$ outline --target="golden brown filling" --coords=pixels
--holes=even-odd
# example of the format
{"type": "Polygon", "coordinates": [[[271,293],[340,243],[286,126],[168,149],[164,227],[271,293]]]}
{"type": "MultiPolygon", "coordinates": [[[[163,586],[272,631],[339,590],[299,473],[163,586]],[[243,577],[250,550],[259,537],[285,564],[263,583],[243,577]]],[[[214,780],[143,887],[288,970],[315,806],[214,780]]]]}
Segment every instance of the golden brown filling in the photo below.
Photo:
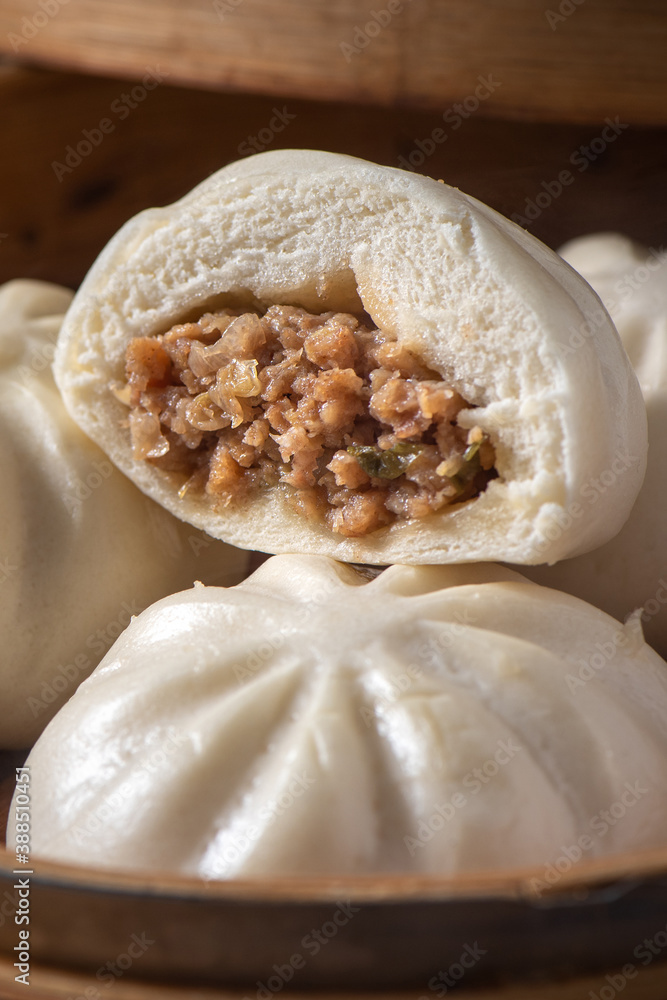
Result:
{"type": "Polygon", "coordinates": [[[133,339],[127,348],[126,363],[128,386],[118,395],[130,404],[130,424],[134,456],[185,477],[182,492],[200,489],[223,505],[248,497],[259,488],[285,483],[293,501],[306,514],[325,519],[331,530],[346,536],[359,537],[400,519],[420,518],[447,505],[476,497],[494,474],[494,448],[478,426],[469,431],[457,425],[457,414],[471,405],[389,335],[347,313],[312,314],[301,308],[275,305],[263,315],[226,309],[202,316],[198,322],[178,325],[162,336],[133,339]]]}

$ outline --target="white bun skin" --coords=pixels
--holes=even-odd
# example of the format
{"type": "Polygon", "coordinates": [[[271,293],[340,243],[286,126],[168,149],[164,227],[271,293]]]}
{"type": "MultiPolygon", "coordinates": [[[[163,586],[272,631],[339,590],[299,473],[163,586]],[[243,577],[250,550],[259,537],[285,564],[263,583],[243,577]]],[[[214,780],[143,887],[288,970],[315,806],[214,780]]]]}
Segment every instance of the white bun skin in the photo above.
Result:
{"type": "Polygon", "coordinates": [[[320,553],[352,562],[430,564],[500,559],[520,563],[551,562],[598,546],[618,531],[629,513],[645,472],[646,418],[638,385],[612,324],[591,289],[560,258],[523,230],[472,198],[428,178],[332,153],[290,150],[262,153],[221,169],[172,206],[142,212],[121,229],[95,262],[65,319],[56,359],[56,377],[72,416],[140,488],[178,516],[236,545],[272,552],[320,553]],[[365,309],[379,327],[392,332],[479,408],[459,418],[465,426],[479,424],[495,442],[499,475],[479,498],[414,521],[397,522],[360,539],[340,537],[320,522],[306,520],[290,506],[281,486],[266,490],[247,503],[216,510],[210,497],[192,491],[180,499],[171,475],[132,457],[128,431],[120,426],[128,413],[109,390],[110,381],[123,379],[125,352],[130,338],[165,332],[173,323],[236,297],[262,304],[297,304],[316,311],[365,309]],[[622,459],[624,472],[596,507],[553,541],[548,536],[585,484],[622,459]],[[573,361],[561,354],[571,328],[581,326],[592,306],[600,310],[593,333],[573,361]]]}
{"type": "Polygon", "coordinates": [[[596,551],[551,567],[532,570],[527,574],[537,582],[564,590],[591,602],[622,621],[636,608],[643,607],[642,623],[648,642],[667,658],[667,517],[665,511],[667,492],[667,251],[649,250],[618,234],[604,233],[580,238],[567,243],[559,252],[590,282],[611,314],[639,379],[647,408],[649,439],[648,466],[643,485],[630,517],[617,536],[596,551]]]}
{"type": "MultiPolygon", "coordinates": [[[[667,665],[643,641],[640,630],[623,626],[582,601],[535,585],[501,566],[391,567],[374,579],[325,556],[275,556],[235,589],[197,587],[162,600],[136,618],[40,738],[27,760],[31,778],[31,856],[116,869],[175,871],[213,878],[274,875],[415,872],[443,873],[548,864],[586,835],[583,858],[663,845],[667,839],[667,665]]],[[[7,843],[16,843],[11,821],[7,843]]]]}
{"type": "Polygon", "coordinates": [[[69,417],[53,379],[51,365],[58,331],[73,292],[44,282],[18,280],[0,286],[0,553],[2,560],[0,591],[0,747],[26,747],[32,744],[52,716],[93,669],[134,613],[200,578],[212,583],[236,583],[247,566],[247,555],[182,524],[140,493],[112,464],[69,417]]]}

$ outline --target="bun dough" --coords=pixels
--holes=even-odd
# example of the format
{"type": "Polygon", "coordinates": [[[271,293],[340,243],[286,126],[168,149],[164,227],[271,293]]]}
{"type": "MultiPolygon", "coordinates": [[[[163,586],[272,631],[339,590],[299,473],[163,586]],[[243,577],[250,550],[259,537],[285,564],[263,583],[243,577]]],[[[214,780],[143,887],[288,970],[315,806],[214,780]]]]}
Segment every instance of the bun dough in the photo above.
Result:
{"type": "Polygon", "coordinates": [[[526,564],[550,562],[591,549],[615,534],[627,517],[644,475],[646,440],[645,412],[637,382],[613,326],[590,288],[560,258],[523,230],[472,198],[436,181],[346,156],[312,151],[276,151],[253,156],[220,170],[174,205],[141,213],[122,228],[96,261],[69,310],[58,346],[55,374],[72,416],[141,489],[179,517],[237,545],[272,552],[321,553],[351,562],[431,564],[499,559],[526,564]],[[478,409],[461,414],[460,424],[481,427],[495,446],[498,474],[479,497],[416,520],[397,522],[361,538],[344,538],[292,508],[281,485],[257,493],[251,501],[221,508],[201,490],[180,496],[173,475],[132,457],[126,409],[109,388],[124,378],[125,351],[131,338],[165,333],[173,324],[238,301],[300,305],[312,311],[365,309],[380,328],[393,334],[478,409]],[[568,512],[584,485],[614,465],[623,470],[595,507],[574,520],[568,512]],[[572,358],[562,350],[593,308],[599,309],[590,334],[572,358]]]}
{"type": "Polygon", "coordinates": [[[489,565],[419,568],[394,565],[375,578],[325,557],[285,555],[272,558],[235,589],[197,587],[161,600],[133,621],[96,670],[51,723],[29,755],[32,796],[32,854],[37,857],[118,869],[178,871],[208,878],[415,871],[445,873],[510,866],[546,865],[586,834],[585,858],[664,845],[667,835],[667,665],[642,641],[641,630],[623,626],[576,598],[531,584],[515,572],[489,565]]]}
{"type": "Polygon", "coordinates": [[[643,607],[642,622],[647,639],[663,656],[667,656],[667,518],[664,513],[667,493],[667,255],[664,250],[649,250],[618,234],[597,234],[571,241],[560,250],[565,259],[589,281],[610,313],[637,373],[647,407],[649,436],[649,459],[645,480],[630,517],[617,536],[596,551],[553,567],[531,570],[528,575],[537,582],[565,590],[593,603],[622,621],[636,608],[643,607]]]}
{"type": "Polygon", "coordinates": [[[37,281],[14,281],[0,287],[0,557],[0,632],[3,646],[0,661],[0,747],[28,747],[82,679],[90,673],[133,615],[163,595],[190,585],[195,579],[233,584],[242,576],[248,556],[181,524],[139,492],[69,418],[53,380],[51,366],[58,331],[73,294],[69,290],[37,281]]]}

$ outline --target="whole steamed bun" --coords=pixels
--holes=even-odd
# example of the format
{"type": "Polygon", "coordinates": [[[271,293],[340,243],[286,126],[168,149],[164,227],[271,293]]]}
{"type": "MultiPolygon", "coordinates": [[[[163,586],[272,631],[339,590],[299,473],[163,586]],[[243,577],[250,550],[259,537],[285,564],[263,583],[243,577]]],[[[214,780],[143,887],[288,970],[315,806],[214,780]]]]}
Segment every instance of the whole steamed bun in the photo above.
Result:
{"type": "Polygon", "coordinates": [[[37,281],[14,281],[0,287],[0,594],[0,747],[25,747],[32,744],[52,716],[96,665],[133,616],[160,597],[188,586],[197,578],[211,583],[233,583],[242,577],[248,556],[176,520],[135,488],[68,416],[51,373],[56,337],[73,294],[67,289],[37,281]]]}
{"type": "MultiPolygon", "coordinates": [[[[593,603],[621,621],[639,607],[646,638],[663,656],[667,656],[667,516],[664,509],[667,492],[667,252],[662,248],[649,250],[620,235],[611,233],[587,236],[569,242],[560,250],[565,259],[589,281],[610,313],[636,371],[645,400],[648,418],[649,447],[647,471],[641,491],[628,520],[614,539],[586,555],[526,572],[536,582],[562,589],[593,603]]],[[[590,481],[586,495],[580,497],[582,507],[595,511],[600,494],[613,473],[608,471],[605,481],[590,481]]],[[[572,353],[575,358],[588,328],[572,332],[572,353]]]]}
{"type": "MultiPolygon", "coordinates": [[[[586,282],[537,239],[478,201],[445,184],[401,170],[337,154],[307,150],[265,152],[224,167],[175,204],[142,212],[123,226],[95,262],[68,312],[56,354],[56,377],[73,418],[143,491],[180,517],[233,544],[265,551],[325,554],[347,562],[429,564],[500,560],[523,564],[550,563],[591,549],[612,538],[627,518],[645,473],[646,417],[637,381],[612,323],[586,282]],[[282,442],[276,477],[247,497],[219,498],[217,480],[236,482],[258,461],[252,449],[265,447],[269,428],[253,428],[233,454],[223,447],[215,475],[196,487],[179,465],[183,439],[152,438],[147,429],[159,424],[154,409],[134,409],[130,426],[140,428],[134,446],[128,420],[126,353],[135,339],[162,337],[176,325],[187,339],[202,314],[240,306],[260,311],[279,306],[368,315],[370,322],[467,403],[456,419],[457,428],[483,435],[493,449],[496,475],[478,495],[425,513],[398,514],[392,523],[370,529],[353,525],[342,534],[326,519],[332,512],[302,498],[293,480],[298,460],[337,417],[325,401],[310,398],[304,426],[282,442]],[[565,532],[553,533],[586,482],[603,474],[618,455],[630,456],[610,489],[565,532]],[[588,336],[574,357],[563,351],[570,335],[597,308],[588,336]]],[[[179,409],[169,426],[177,437],[191,420],[200,433],[220,430],[259,397],[245,347],[233,346],[238,336],[210,326],[221,359],[214,404],[206,391],[196,397],[204,412],[179,409]]],[[[369,490],[337,471],[337,485],[351,489],[350,508],[377,501],[378,481],[369,490]]],[[[429,489],[455,490],[445,461],[429,482],[429,489]]],[[[271,436],[284,433],[287,419],[283,410],[271,419],[271,436]]],[[[158,383],[169,363],[158,350],[153,370],[158,383]]],[[[355,372],[341,359],[356,404],[355,372]]],[[[419,418],[428,424],[435,412],[422,400],[419,418]]],[[[342,432],[337,447],[349,463],[349,441],[342,432]]],[[[318,468],[311,487],[321,487],[324,470],[318,468]]],[[[357,478],[369,469],[352,461],[357,478]]]]}
{"type": "Polygon", "coordinates": [[[498,566],[417,568],[395,565],[376,577],[324,557],[287,555],[272,558],[240,585],[229,589],[200,587],[163,599],[137,617],[46,730],[29,755],[32,794],[32,855],[104,868],[181,872],[206,878],[392,872],[450,873],[552,863],[571,844],[587,858],[666,845],[667,837],[667,665],[642,640],[641,629],[622,625],[580,600],[533,584],[498,566]]]}

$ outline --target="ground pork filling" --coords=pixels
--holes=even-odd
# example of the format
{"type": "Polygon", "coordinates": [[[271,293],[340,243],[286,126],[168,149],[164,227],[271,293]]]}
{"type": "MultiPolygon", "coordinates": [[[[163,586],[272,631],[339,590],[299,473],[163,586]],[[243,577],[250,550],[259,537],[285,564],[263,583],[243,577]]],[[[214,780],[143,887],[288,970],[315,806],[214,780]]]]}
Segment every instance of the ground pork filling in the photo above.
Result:
{"type": "Polygon", "coordinates": [[[468,431],[457,424],[458,413],[472,406],[392,337],[352,314],[328,312],[316,316],[300,308],[274,305],[264,315],[225,309],[174,327],[163,336],[133,338],[126,353],[127,385],[113,389],[128,407],[134,457],[183,476],[182,495],[191,490],[203,491],[222,506],[250,497],[256,490],[283,484],[289,500],[307,515],[324,520],[332,531],[350,537],[363,536],[396,521],[421,518],[446,506],[476,497],[495,474],[493,446],[478,426],[468,431]]]}

